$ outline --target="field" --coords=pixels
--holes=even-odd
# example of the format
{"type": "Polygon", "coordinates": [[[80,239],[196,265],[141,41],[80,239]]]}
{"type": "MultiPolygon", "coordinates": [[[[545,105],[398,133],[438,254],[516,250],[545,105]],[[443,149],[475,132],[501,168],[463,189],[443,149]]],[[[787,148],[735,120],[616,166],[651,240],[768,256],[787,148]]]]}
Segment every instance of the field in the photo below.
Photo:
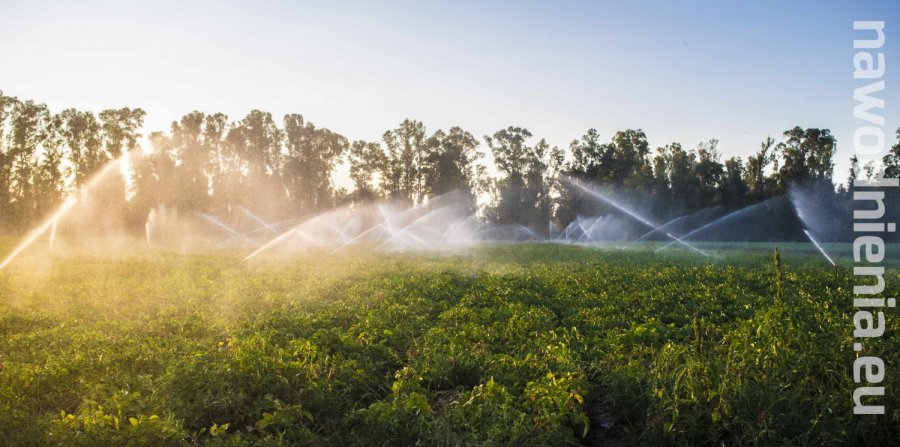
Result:
{"type": "MultiPolygon", "coordinates": [[[[784,251],[777,267],[770,249],[724,252],[710,261],[682,251],[620,250],[546,244],[497,244],[450,256],[415,254],[380,255],[363,248],[338,256],[318,253],[240,263],[243,253],[223,252],[190,255],[146,253],[120,258],[98,254],[17,263],[0,274],[0,445],[116,446],[121,445],[659,445],[838,445],[887,444],[900,436],[900,371],[886,371],[885,417],[852,416],[852,272],[847,266],[831,267],[813,251],[784,251]]],[[[865,349],[882,357],[888,366],[900,365],[899,320],[888,315],[888,334],[865,349]]],[[[897,296],[898,276],[892,269],[887,296],[897,296]]]]}

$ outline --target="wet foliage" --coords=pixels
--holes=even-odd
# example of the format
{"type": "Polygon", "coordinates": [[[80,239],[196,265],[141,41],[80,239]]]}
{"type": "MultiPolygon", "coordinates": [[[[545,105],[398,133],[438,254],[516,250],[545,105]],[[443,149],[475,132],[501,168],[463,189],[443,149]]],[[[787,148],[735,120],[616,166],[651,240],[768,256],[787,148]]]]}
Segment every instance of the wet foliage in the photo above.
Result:
{"type": "MultiPolygon", "coordinates": [[[[622,251],[544,244],[482,246],[466,256],[382,255],[360,251],[339,256],[316,255],[239,263],[240,254],[227,252],[110,259],[101,256],[59,259],[43,270],[22,264],[0,276],[0,445],[60,445],[71,446],[168,445],[248,446],[295,445],[856,445],[864,442],[884,444],[900,437],[900,394],[890,391],[885,395],[886,416],[864,417],[852,415],[852,273],[847,267],[832,267],[813,254],[782,253],[778,272],[768,250],[708,260],[683,252],[622,251]]],[[[896,320],[889,315],[886,335],[865,349],[891,365],[900,365],[896,320]]],[[[885,387],[897,390],[900,373],[887,371],[885,387]]],[[[898,279],[893,272],[885,296],[896,296],[898,279]]]]}

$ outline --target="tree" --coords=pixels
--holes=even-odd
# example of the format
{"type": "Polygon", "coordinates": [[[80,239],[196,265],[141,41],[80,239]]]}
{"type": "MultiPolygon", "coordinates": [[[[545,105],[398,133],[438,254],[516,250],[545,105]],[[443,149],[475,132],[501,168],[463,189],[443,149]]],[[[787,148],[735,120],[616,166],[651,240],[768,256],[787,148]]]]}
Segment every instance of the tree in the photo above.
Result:
{"type": "Polygon", "coordinates": [[[859,174],[860,170],[858,157],[854,154],[851,158],[851,164],[848,177],[847,184],[847,191],[852,191],[853,190],[859,174]]]}
{"type": "Polygon", "coordinates": [[[526,129],[511,126],[497,132],[492,137],[484,136],[485,140],[492,153],[496,166],[502,177],[496,181],[496,192],[499,196],[494,199],[496,203],[492,211],[493,220],[502,224],[511,224],[521,222],[521,218],[534,211],[536,204],[525,201],[525,175],[526,165],[531,157],[533,150],[526,145],[526,140],[533,135],[526,129]]]}
{"type": "Polygon", "coordinates": [[[109,159],[115,159],[121,156],[125,151],[129,151],[137,146],[137,138],[140,138],[140,130],[143,125],[143,120],[147,113],[141,109],[120,108],[122,109],[111,109],[102,111],[99,116],[102,123],[103,139],[104,148],[109,159]]]}
{"type": "Polygon", "coordinates": [[[748,191],[748,187],[744,181],[743,160],[739,157],[732,157],[725,161],[724,166],[723,175],[719,192],[719,204],[728,209],[734,209],[744,206],[746,196],[748,191]]]}
{"type": "Polygon", "coordinates": [[[707,142],[699,144],[696,151],[697,155],[697,161],[694,167],[694,175],[696,179],[695,185],[695,189],[689,197],[691,202],[691,210],[697,210],[717,201],[717,196],[724,172],[724,168],[720,162],[721,155],[718,149],[718,140],[712,139],[707,142]]]}
{"type": "Polygon", "coordinates": [[[311,123],[304,121],[302,115],[292,114],[284,117],[284,130],[287,150],[283,173],[284,183],[295,209],[302,213],[314,212],[333,206],[334,201],[331,175],[339,159],[348,148],[348,142],[346,138],[327,129],[318,129],[311,123]]]}
{"type": "Polygon", "coordinates": [[[82,112],[75,109],[65,109],[59,115],[59,131],[60,137],[67,148],[70,161],[68,175],[73,179],[75,190],[83,187],[87,179],[101,167],[107,163],[109,159],[108,155],[103,151],[101,129],[101,125],[92,112],[82,112]]]}
{"type": "Polygon", "coordinates": [[[831,181],[833,169],[833,156],[836,150],[836,141],[828,129],[807,128],[805,130],[798,126],[783,133],[787,140],[777,146],[777,150],[782,154],[783,164],[778,173],[780,187],[786,189],[791,186],[815,182],[831,181]]]}
{"type": "Polygon", "coordinates": [[[526,179],[527,193],[525,198],[527,202],[535,204],[536,211],[530,220],[526,219],[524,222],[540,232],[549,226],[555,212],[553,197],[554,192],[559,191],[559,172],[564,161],[564,154],[559,148],[550,146],[545,139],[541,139],[534,147],[533,156],[529,161],[526,172],[526,179]]]}
{"type": "MultiPolygon", "coordinates": [[[[226,133],[228,128],[228,116],[222,113],[215,113],[213,114],[207,114],[204,121],[203,133],[204,149],[208,151],[209,161],[205,168],[206,175],[209,179],[210,194],[216,199],[222,186],[221,179],[225,169],[224,158],[226,133]]],[[[211,207],[213,212],[222,212],[220,201],[214,199],[211,207]]]]}
{"type": "Polygon", "coordinates": [[[6,161],[10,167],[9,195],[10,199],[10,215],[15,223],[21,226],[28,225],[35,217],[35,204],[34,177],[37,173],[39,150],[47,137],[47,133],[50,122],[50,114],[45,104],[39,104],[29,101],[15,101],[11,109],[6,161]]]}
{"type": "MultiPolygon", "coordinates": [[[[141,137],[140,130],[143,125],[143,120],[146,114],[142,109],[121,108],[104,110],[99,115],[101,126],[101,140],[103,144],[103,151],[97,158],[97,169],[102,170],[99,166],[104,166],[117,160],[119,164],[129,161],[122,155],[137,149],[137,140],[141,137]]],[[[118,224],[125,224],[129,206],[126,199],[130,192],[126,190],[126,180],[118,169],[105,172],[101,182],[92,186],[94,199],[103,205],[107,217],[103,222],[105,226],[111,228],[118,224]]]]}
{"type": "Polygon", "coordinates": [[[349,151],[350,177],[354,184],[354,191],[350,198],[354,202],[372,201],[380,197],[375,183],[376,175],[386,170],[386,159],[385,154],[379,143],[359,140],[352,143],[349,151]]]}
{"type": "Polygon", "coordinates": [[[35,203],[36,215],[44,215],[59,204],[64,194],[65,180],[62,164],[66,154],[64,144],[60,132],[62,125],[62,117],[54,114],[48,122],[42,150],[37,164],[34,178],[35,192],[35,203]]]}
{"type": "Polygon", "coordinates": [[[284,214],[284,209],[280,206],[286,195],[281,174],[284,160],[281,153],[283,133],[276,125],[270,113],[257,110],[253,110],[241,121],[233,125],[227,134],[224,149],[226,162],[229,166],[229,174],[222,182],[227,188],[222,195],[228,207],[237,206],[253,207],[266,214],[275,215],[284,214]]]}
{"type": "Polygon", "coordinates": [[[491,219],[502,224],[522,224],[541,231],[546,227],[552,215],[551,197],[563,159],[563,153],[556,147],[550,147],[543,138],[534,146],[528,146],[527,141],[532,135],[527,129],[511,126],[497,132],[491,137],[485,135],[485,140],[493,155],[498,170],[502,175],[495,183],[495,205],[488,211],[491,219]]]}
{"type": "Polygon", "coordinates": [[[415,203],[421,202],[425,195],[424,182],[421,171],[423,167],[426,150],[425,142],[426,136],[426,130],[424,124],[415,120],[405,119],[398,128],[388,131],[383,135],[386,151],[386,160],[382,177],[382,185],[386,196],[390,198],[415,203]]]}
{"type": "Polygon", "coordinates": [[[760,149],[755,155],[748,157],[746,169],[744,172],[744,180],[747,185],[749,195],[758,199],[766,196],[768,187],[765,171],[768,165],[772,163],[776,154],[772,150],[774,143],[774,138],[768,137],[761,145],[760,149]]]}
{"type": "Polygon", "coordinates": [[[460,191],[470,198],[474,197],[474,192],[476,169],[475,163],[483,156],[477,149],[479,144],[476,138],[470,133],[465,131],[459,127],[453,127],[446,133],[438,129],[426,142],[426,154],[423,161],[422,172],[425,190],[428,195],[435,196],[455,191],[460,191]]]}
{"type": "Polygon", "coordinates": [[[672,210],[677,214],[682,214],[687,211],[687,202],[693,192],[698,189],[697,184],[698,181],[694,174],[696,162],[696,157],[694,154],[684,150],[680,143],[675,142],[666,146],[663,151],[666,162],[672,201],[672,210]]]}
{"type": "Polygon", "coordinates": [[[147,153],[137,151],[132,159],[134,174],[133,180],[134,188],[134,194],[129,211],[129,223],[132,228],[142,228],[146,221],[149,211],[154,207],[165,204],[171,199],[179,197],[177,184],[171,180],[177,177],[175,160],[172,155],[175,151],[172,139],[163,132],[156,131],[150,134],[148,138],[150,143],[151,151],[147,153]]]}
{"type": "Polygon", "coordinates": [[[657,199],[657,203],[664,203],[671,200],[671,193],[669,180],[670,174],[670,169],[667,158],[667,151],[665,147],[661,147],[657,149],[652,161],[653,165],[653,196],[657,199]]]}
{"type": "MultiPolygon", "coordinates": [[[[570,159],[563,168],[563,176],[577,180],[598,183],[603,183],[607,180],[601,177],[601,172],[605,172],[606,168],[612,162],[612,152],[607,145],[600,143],[600,136],[596,129],[590,127],[580,139],[572,141],[569,146],[570,159]]],[[[561,227],[576,219],[578,215],[589,212],[591,206],[575,185],[567,182],[560,182],[558,204],[556,212],[556,219],[561,227]]]]}
{"type": "Polygon", "coordinates": [[[174,171],[174,182],[179,193],[174,199],[175,204],[182,208],[194,210],[206,210],[210,207],[211,197],[210,190],[211,174],[214,164],[214,150],[212,146],[219,141],[207,141],[207,137],[212,134],[214,138],[221,139],[221,133],[209,132],[206,127],[210,122],[204,113],[193,111],[171,125],[171,137],[168,143],[170,147],[166,151],[173,159],[174,163],[177,167],[174,171]]]}
{"type": "Polygon", "coordinates": [[[5,130],[9,127],[10,115],[18,100],[14,97],[5,96],[0,90],[0,225],[7,226],[11,224],[12,211],[10,203],[11,199],[10,195],[12,178],[12,156],[9,142],[5,130]]]}
{"type": "Polygon", "coordinates": [[[247,169],[249,177],[257,179],[262,179],[275,176],[279,173],[282,165],[282,159],[280,151],[283,133],[276,125],[270,113],[257,110],[252,110],[244,119],[233,125],[228,133],[227,138],[231,151],[239,160],[241,167],[247,169]]]}
{"type": "MultiPolygon", "coordinates": [[[[888,154],[884,156],[882,160],[884,172],[884,176],[887,178],[896,178],[900,177],[900,141],[897,141],[891,148],[888,154]]],[[[899,127],[896,131],[897,138],[900,140],[900,129],[899,127]]]]}
{"type": "Polygon", "coordinates": [[[607,153],[607,147],[600,142],[599,134],[596,129],[591,128],[582,136],[580,140],[573,140],[570,145],[570,152],[573,159],[566,165],[566,170],[567,174],[575,178],[591,181],[600,181],[599,175],[604,165],[608,165],[611,160],[611,153],[607,153]]]}
{"type": "Polygon", "coordinates": [[[646,192],[651,186],[652,167],[649,162],[649,146],[645,133],[639,129],[628,129],[623,131],[616,132],[611,142],[612,160],[611,172],[608,176],[610,182],[614,188],[624,188],[642,192],[646,192]]]}

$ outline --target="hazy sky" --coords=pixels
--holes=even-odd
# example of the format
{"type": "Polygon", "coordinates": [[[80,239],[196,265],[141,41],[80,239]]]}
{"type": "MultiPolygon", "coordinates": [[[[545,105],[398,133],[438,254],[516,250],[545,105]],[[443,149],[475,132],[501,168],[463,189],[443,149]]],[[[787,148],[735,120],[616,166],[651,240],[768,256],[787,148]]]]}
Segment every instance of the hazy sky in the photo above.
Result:
{"type": "Polygon", "coordinates": [[[776,136],[794,125],[831,128],[839,142],[835,180],[845,180],[853,129],[859,125],[852,117],[852,53],[852,20],[886,20],[887,128],[900,127],[900,31],[900,9],[895,2],[694,2],[691,9],[668,2],[362,2],[136,2],[52,1],[14,2],[0,0],[0,88],[4,93],[47,103],[55,112],[69,106],[97,111],[111,107],[141,107],[148,111],[145,130],[159,130],[189,111],[222,112],[237,120],[254,107],[280,115],[297,111],[316,124],[356,139],[374,140],[406,117],[422,120],[430,130],[458,125],[480,136],[510,125],[524,126],[562,148],[593,126],[607,139],[618,129],[644,128],[653,147],[676,141],[693,148],[699,141],[717,137],[726,156],[752,154],[766,136],[776,136]]]}

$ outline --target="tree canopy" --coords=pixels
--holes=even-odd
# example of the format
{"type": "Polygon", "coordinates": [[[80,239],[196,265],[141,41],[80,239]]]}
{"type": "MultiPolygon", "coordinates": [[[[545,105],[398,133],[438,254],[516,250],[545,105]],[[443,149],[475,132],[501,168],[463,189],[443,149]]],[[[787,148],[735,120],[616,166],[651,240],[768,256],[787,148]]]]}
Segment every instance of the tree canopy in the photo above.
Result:
{"type": "Polygon", "coordinates": [[[271,217],[302,217],[343,205],[386,199],[415,205],[450,192],[460,192],[482,219],[501,224],[519,224],[538,232],[547,232],[549,222],[564,226],[580,215],[604,214],[604,205],[583,199],[566,179],[589,182],[630,198],[660,220],[715,206],[734,210],[801,187],[814,187],[836,199],[847,198],[858,176],[900,176],[900,143],[895,144],[883,159],[883,172],[875,172],[875,165],[859,167],[855,160],[847,183],[835,191],[833,171],[837,142],[829,129],[794,127],[782,132],[780,142],[768,136],[752,156],[724,158],[717,139],[705,140],[689,150],[677,141],[652,149],[642,129],[617,130],[606,142],[597,129],[589,129],[562,151],[525,128],[512,125],[480,138],[459,127],[429,131],[421,121],[407,119],[385,132],[380,141],[351,141],[337,132],[316,126],[301,114],[289,114],[278,120],[266,111],[254,110],[236,121],[220,113],[191,112],[173,122],[168,130],[148,134],[149,147],[140,149],[145,111],[126,107],[93,113],[69,108],[53,114],[46,105],[0,94],[0,224],[8,231],[24,231],[49,212],[68,195],[83,188],[100,169],[124,155],[130,165],[124,178],[103,188],[104,200],[122,210],[137,227],[152,207],[162,204],[189,211],[220,214],[244,208],[271,217]],[[335,181],[339,171],[349,174],[350,189],[339,187],[335,181]]]}

